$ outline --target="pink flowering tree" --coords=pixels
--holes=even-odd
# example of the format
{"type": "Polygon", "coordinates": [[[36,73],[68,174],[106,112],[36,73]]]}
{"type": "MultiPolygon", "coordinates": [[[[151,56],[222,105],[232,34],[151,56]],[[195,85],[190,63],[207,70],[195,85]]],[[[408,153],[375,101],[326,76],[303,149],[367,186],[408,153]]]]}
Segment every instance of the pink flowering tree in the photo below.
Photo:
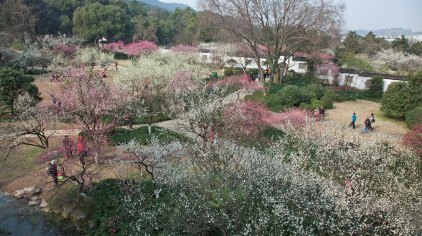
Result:
{"type": "MultiPolygon", "coordinates": [[[[309,112],[306,111],[301,109],[295,108],[294,108],[283,112],[276,115],[275,114],[276,119],[275,122],[280,121],[285,125],[289,124],[293,126],[294,127],[301,127],[305,126],[308,121],[310,116],[309,112]]],[[[272,122],[271,120],[267,120],[267,122],[272,122]]]]}
{"type": "Polygon", "coordinates": [[[71,59],[74,58],[77,50],[77,46],[76,45],[68,44],[59,44],[54,47],[52,51],[56,54],[60,54],[61,55],[67,59],[71,59]]]}
{"type": "Polygon", "coordinates": [[[131,43],[129,44],[124,46],[123,50],[125,51],[128,56],[132,56],[147,55],[152,53],[158,50],[158,46],[153,42],[149,41],[143,41],[139,42],[131,43]]]}
{"type": "Polygon", "coordinates": [[[65,82],[62,87],[61,107],[60,108],[63,114],[68,117],[72,117],[93,142],[95,162],[98,163],[98,156],[102,146],[106,143],[107,135],[116,125],[118,118],[117,109],[123,97],[118,98],[118,91],[102,80],[102,75],[92,71],[87,71],[83,69],[69,71],[68,75],[65,82]]]}
{"type": "Polygon", "coordinates": [[[250,79],[249,75],[245,74],[241,75],[231,76],[219,81],[218,81],[214,83],[218,86],[238,86],[240,89],[236,92],[238,97],[238,101],[240,98],[240,94],[243,93],[248,93],[256,91],[262,91],[264,90],[264,86],[260,83],[250,79]]]}
{"type": "Polygon", "coordinates": [[[123,42],[124,41],[117,41],[119,42],[114,42],[106,44],[103,47],[103,49],[107,51],[114,52],[123,52],[125,46],[123,42]]]}
{"type": "Polygon", "coordinates": [[[147,55],[152,53],[158,50],[158,47],[154,42],[150,41],[142,41],[138,42],[130,43],[126,45],[121,41],[117,41],[119,42],[114,42],[107,44],[104,45],[103,49],[107,51],[114,52],[118,52],[127,54],[129,56],[134,56],[147,55]]]}
{"type": "Polygon", "coordinates": [[[316,66],[316,74],[322,79],[334,85],[338,85],[338,82],[339,68],[335,63],[331,62],[322,62],[316,66]]]}
{"type": "Polygon", "coordinates": [[[241,136],[248,135],[255,136],[260,132],[266,127],[273,124],[280,122],[283,118],[279,114],[271,112],[265,105],[257,102],[249,101],[237,101],[226,106],[224,109],[222,120],[223,125],[226,136],[241,136]]]}
{"type": "Polygon", "coordinates": [[[196,90],[199,87],[198,82],[193,79],[193,75],[191,72],[185,71],[178,71],[169,82],[166,89],[173,92],[173,93],[178,94],[182,92],[189,91],[191,92],[196,90]]]}

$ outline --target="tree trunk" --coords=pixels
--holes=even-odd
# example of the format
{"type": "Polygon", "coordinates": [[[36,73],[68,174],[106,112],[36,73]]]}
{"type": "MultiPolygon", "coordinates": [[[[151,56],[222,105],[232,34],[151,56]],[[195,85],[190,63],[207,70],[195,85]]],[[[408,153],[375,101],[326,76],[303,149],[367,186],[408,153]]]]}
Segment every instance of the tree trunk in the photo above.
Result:
{"type": "Polygon", "coordinates": [[[95,150],[94,156],[95,164],[98,164],[98,158],[99,154],[98,149],[96,152],[95,150]]]}
{"type": "Polygon", "coordinates": [[[151,136],[152,132],[152,125],[150,124],[148,124],[148,132],[151,136]]]}
{"type": "Polygon", "coordinates": [[[257,64],[258,68],[258,74],[259,80],[262,84],[264,88],[264,91],[263,92],[265,97],[267,94],[267,93],[266,89],[264,85],[265,83],[265,79],[263,75],[263,69],[261,65],[260,57],[256,57],[255,60],[257,64]]]}
{"type": "Polygon", "coordinates": [[[282,71],[278,65],[275,70],[274,82],[277,83],[281,83],[282,73],[282,71]]]}

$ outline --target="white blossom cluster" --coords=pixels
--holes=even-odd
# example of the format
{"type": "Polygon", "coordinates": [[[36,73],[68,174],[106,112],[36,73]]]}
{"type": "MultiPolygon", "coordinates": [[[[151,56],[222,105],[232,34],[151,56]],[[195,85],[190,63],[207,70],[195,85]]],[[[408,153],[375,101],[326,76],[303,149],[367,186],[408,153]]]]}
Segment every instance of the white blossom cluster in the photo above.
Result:
{"type": "Polygon", "coordinates": [[[77,51],[76,57],[76,61],[80,64],[88,66],[94,66],[98,65],[103,66],[107,66],[114,62],[113,54],[106,52],[101,51],[97,48],[91,47],[86,47],[88,48],[83,48],[77,51]]]}
{"type": "Polygon", "coordinates": [[[154,84],[167,84],[178,73],[182,71],[190,72],[194,78],[203,78],[209,75],[209,70],[196,62],[190,57],[182,55],[159,53],[149,55],[141,56],[132,62],[134,63],[123,70],[116,76],[116,82],[121,84],[124,87],[128,89],[132,89],[137,86],[137,82],[146,80],[151,81],[154,84]]]}
{"type": "Polygon", "coordinates": [[[414,55],[408,55],[403,52],[396,51],[392,49],[387,49],[377,53],[372,59],[371,62],[378,71],[389,72],[385,70],[391,69],[395,71],[404,72],[414,72],[418,70],[422,67],[422,58],[418,56],[414,55]]]}
{"type": "MultiPolygon", "coordinates": [[[[133,193],[127,195],[122,206],[128,214],[134,235],[149,234],[167,234],[276,235],[292,234],[300,235],[420,235],[421,161],[411,154],[389,143],[382,138],[375,137],[369,140],[360,140],[356,137],[349,137],[347,133],[335,126],[319,127],[309,125],[299,131],[284,127],[286,136],[269,149],[263,151],[239,146],[233,141],[221,139],[205,147],[199,144],[169,144],[165,153],[177,153],[178,158],[161,158],[163,146],[152,144],[151,149],[157,148],[157,164],[160,168],[155,168],[155,178],[158,188],[162,190],[160,198],[152,198],[150,189],[144,184],[135,185],[133,193]]],[[[138,149],[126,145],[125,150],[138,149]]]]}

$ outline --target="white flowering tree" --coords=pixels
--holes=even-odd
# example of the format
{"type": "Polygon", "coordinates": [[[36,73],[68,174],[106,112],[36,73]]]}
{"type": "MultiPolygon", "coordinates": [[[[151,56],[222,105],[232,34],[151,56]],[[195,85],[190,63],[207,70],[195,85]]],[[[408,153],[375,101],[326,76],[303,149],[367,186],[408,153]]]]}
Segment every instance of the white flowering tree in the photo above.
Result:
{"type": "Polygon", "coordinates": [[[79,49],[76,55],[76,60],[78,64],[87,66],[91,66],[92,68],[97,65],[107,68],[110,64],[114,61],[113,54],[107,52],[103,52],[96,48],[92,47],[89,47],[85,48],[79,49]]]}
{"type": "Polygon", "coordinates": [[[10,151],[19,146],[24,145],[47,149],[49,148],[49,140],[52,135],[54,135],[56,128],[56,124],[58,120],[57,110],[53,107],[49,107],[38,104],[32,97],[27,94],[19,96],[15,104],[16,114],[13,120],[1,127],[2,134],[0,140],[2,147],[7,149],[5,157],[9,156],[10,151]]]}
{"type": "Polygon", "coordinates": [[[122,144],[118,146],[116,162],[131,163],[135,164],[140,172],[141,171],[145,170],[153,182],[154,186],[154,193],[158,199],[160,190],[159,191],[156,181],[156,177],[155,172],[157,167],[158,168],[164,163],[172,161],[172,158],[177,158],[180,153],[182,149],[182,144],[178,142],[164,143],[161,142],[154,136],[148,146],[143,146],[139,143],[134,140],[127,143],[122,144]]]}
{"type": "Polygon", "coordinates": [[[286,234],[307,235],[417,235],[421,233],[420,223],[421,187],[421,160],[407,151],[388,143],[383,137],[376,137],[363,141],[356,136],[345,139],[347,132],[330,124],[320,128],[308,125],[299,131],[287,125],[283,128],[287,136],[268,150],[263,151],[240,146],[232,141],[224,139],[211,143],[204,148],[200,143],[189,143],[182,146],[171,144],[164,153],[178,153],[170,158],[161,158],[161,146],[153,145],[151,149],[158,149],[147,153],[157,153],[157,158],[149,157],[159,168],[155,169],[154,178],[161,191],[160,200],[152,201],[146,184],[133,184],[121,206],[127,214],[131,234],[149,234],[153,233],[170,234],[177,232],[187,234],[262,235],[282,235],[286,234]]]}
{"type": "Polygon", "coordinates": [[[373,58],[372,63],[377,70],[383,72],[388,72],[388,70],[397,71],[403,73],[410,73],[415,72],[422,67],[422,58],[418,56],[412,54],[408,55],[401,51],[396,51],[392,49],[387,49],[377,53],[373,58]]]}
{"type": "Polygon", "coordinates": [[[151,127],[154,122],[154,115],[165,112],[167,105],[166,98],[168,94],[166,88],[172,81],[183,77],[199,79],[206,77],[209,73],[208,69],[198,64],[192,57],[180,54],[158,54],[140,56],[134,63],[125,70],[121,70],[115,79],[115,83],[119,85],[126,90],[130,97],[132,102],[138,107],[142,107],[144,109],[137,109],[136,115],[147,115],[147,123],[149,127],[149,131],[151,134],[151,127]]]}

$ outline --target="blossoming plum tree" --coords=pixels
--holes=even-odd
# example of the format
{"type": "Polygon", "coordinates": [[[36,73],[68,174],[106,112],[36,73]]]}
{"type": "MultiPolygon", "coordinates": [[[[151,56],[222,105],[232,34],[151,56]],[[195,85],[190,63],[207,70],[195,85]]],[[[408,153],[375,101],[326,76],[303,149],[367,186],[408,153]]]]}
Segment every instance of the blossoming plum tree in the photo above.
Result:
{"type": "Polygon", "coordinates": [[[108,132],[116,126],[119,116],[117,112],[119,106],[125,99],[124,95],[119,97],[119,91],[102,80],[102,75],[94,71],[88,71],[84,69],[77,69],[69,71],[66,82],[62,84],[61,110],[64,116],[72,117],[79,124],[92,140],[95,153],[95,162],[98,163],[98,156],[102,146],[106,141],[108,132]]]}

